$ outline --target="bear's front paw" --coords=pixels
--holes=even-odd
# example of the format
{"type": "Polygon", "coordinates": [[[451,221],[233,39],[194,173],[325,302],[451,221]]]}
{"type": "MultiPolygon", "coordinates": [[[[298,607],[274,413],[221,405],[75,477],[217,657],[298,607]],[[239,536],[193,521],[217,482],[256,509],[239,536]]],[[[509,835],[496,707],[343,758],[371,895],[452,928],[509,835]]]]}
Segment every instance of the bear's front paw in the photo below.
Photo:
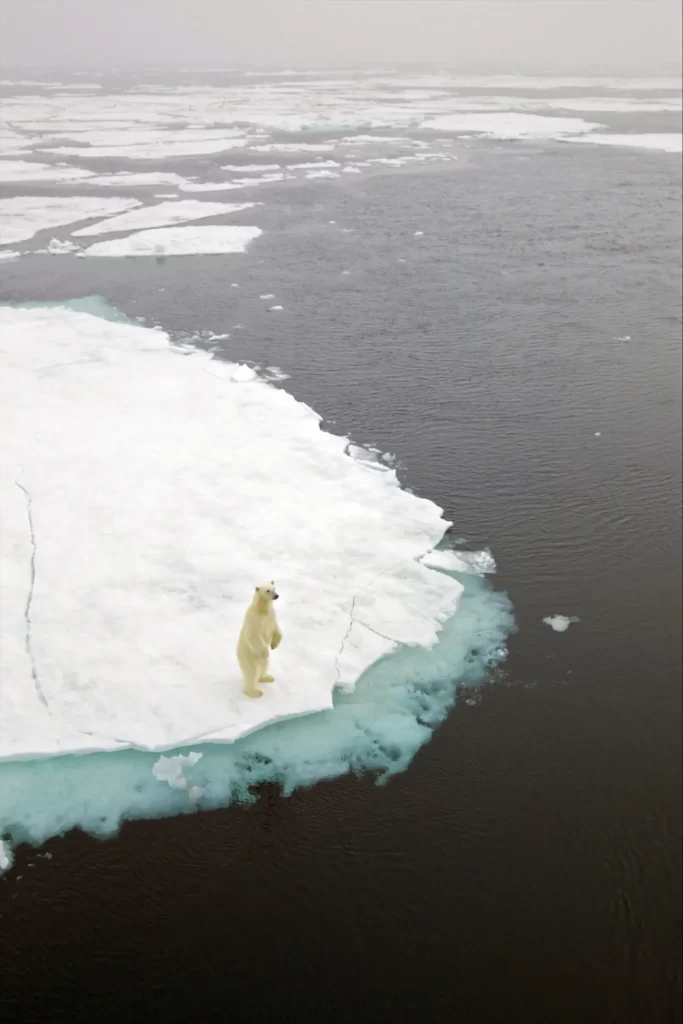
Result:
{"type": "Polygon", "coordinates": [[[254,688],[245,688],[243,693],[247,696],[251,698],[257,698],[262,697],[263,693],[260,689],[254,688]]]}
{"type": "Polygon", "coordinates": [[[274,677],[272,675],[268,674],[264,674],[264,675],[260,677],[259,682],[262,683],[269,683],[274,681],[274,677]]]}

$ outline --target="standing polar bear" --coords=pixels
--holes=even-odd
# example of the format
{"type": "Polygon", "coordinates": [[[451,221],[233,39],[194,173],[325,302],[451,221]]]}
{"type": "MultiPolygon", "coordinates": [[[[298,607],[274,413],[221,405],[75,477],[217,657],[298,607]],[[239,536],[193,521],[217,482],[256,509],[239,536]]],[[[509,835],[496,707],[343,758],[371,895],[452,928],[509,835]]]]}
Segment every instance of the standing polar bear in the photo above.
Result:
{"type": "Polygon", "coordinates": [[[251,698],[261,697],[263,692],[256,684],[272,682],[274,677],[268,673],[268,667],[270,648],[274,649],[280,644],[282,636],[277,623],[273,603],[278,597],[274,581],[256,587],[253,599],[247,610],[237,644],[237,657],[244,680],[244,693],[251,698]]]}

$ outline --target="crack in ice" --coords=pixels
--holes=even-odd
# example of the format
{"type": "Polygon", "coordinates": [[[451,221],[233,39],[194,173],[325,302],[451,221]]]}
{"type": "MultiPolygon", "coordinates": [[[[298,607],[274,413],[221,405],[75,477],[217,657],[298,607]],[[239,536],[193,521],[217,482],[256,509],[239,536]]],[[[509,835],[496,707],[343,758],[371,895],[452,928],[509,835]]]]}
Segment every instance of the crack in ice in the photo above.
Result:
{"type": "Polygon", "coordinates": [[[17,478],[14,483],[25,495],[27,503],[27,516],[29,527],[32,550],[30,562],[30,584],[24,611],[24,617],[26,625],[25,638],[25,648],[31,662],[31,672],[37,695],[42,704],[47,707],[47,702],[38,677],[32,646],[32,630],[31,611],[36,575],[35,563],[36,555],[36,543],[34,526],[32,514],[32,499],[26,487],[17,478]]]}

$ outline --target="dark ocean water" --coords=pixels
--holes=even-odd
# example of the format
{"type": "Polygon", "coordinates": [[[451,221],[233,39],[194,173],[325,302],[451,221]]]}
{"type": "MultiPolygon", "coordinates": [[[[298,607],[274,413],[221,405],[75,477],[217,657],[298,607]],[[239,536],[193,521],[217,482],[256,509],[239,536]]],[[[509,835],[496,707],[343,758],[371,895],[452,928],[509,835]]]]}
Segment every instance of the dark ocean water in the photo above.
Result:
{"type": "Polygon", "coordinates": [[[461,702],[405,774],[378,788],[370,778],[347,778],[287,797],[269,790],[254,807],[125,825],[119,838],[103,843],[75,832],[47,844],[51,861],[20,847],[14,875],[0,882],[0,1018],[15,1021],[333,1021],[576,1022],[670,1022],[680,1019],[681,412],[680,306],[680,160],[667,154],[587,146],[479,143],[463,150],[457,166],[263,190],[258,222],[265,234],[242,256],[116,261],[33,256],[2,266],[2,300],[21,301],[100,294],[125,313],[180,334],[232,332],[219,351],[227,357],[278,365],[291,377],[283,386],[319,411],[330,428],[397,455],[403,485],[441,505],[459,537],[491,546],[499,566],[496,585],[510,594],[519,624],[504,674],[472,706],[461,702]],[[580,618],[565,634],[554,633],[540,619],[557,611],[580,618]],[[272,291],[285,310],[269,314],[258,295],[272,291]]]}

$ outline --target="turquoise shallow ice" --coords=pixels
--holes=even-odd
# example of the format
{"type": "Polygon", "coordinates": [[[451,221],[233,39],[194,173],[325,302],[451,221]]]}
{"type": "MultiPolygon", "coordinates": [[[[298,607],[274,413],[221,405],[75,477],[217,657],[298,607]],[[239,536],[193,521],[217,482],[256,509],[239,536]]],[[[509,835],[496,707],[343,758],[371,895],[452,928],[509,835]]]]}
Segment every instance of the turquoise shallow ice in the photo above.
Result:
{"type": "Polygon", "coordinates": [[[0,309],[3,326],[2,480],[2,681],[0,701],[0,870],[9,863],[10,842],[38,842],[75,826],[110,835],[124,818],[161,816],[243,800],[257,783],[278,780],[286,791],[352,770],[388,775],[404,769],[452,705],[458,685],[475,685],[503,657],[512,619],[509,601],[477,573],[488,561],[434,554],[448,526],[436,505],[402,490],[393,470],[323,430],[315,413],[243,366],[212,361],[206,354],[173,348],[165,334],[130,324],[99,300],[81,300],[66,305],[0,309]],[[280,619],[285,639],[274,660],[276,682],[259,702],[244,699],[234,660],[234,640],[254,582],[273,573],[283,596],[280,619]]]}

